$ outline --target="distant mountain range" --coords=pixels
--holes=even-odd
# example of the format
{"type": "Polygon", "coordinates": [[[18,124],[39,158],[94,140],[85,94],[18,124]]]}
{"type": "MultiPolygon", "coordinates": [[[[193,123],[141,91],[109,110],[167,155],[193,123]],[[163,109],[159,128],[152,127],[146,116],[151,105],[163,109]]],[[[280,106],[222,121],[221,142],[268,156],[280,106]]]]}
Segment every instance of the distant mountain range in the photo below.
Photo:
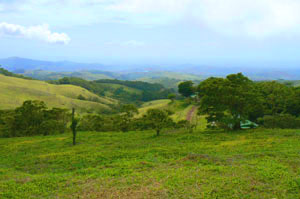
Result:
{"type": "Polygon", "coordinates": [[[17,57],[11,57],[4,59],[0,59],[0,65],[6,69],[11,71],[15,71],[40,70],[53,71],[57,72],[68,71],[73,71],[95,69],[95,68],[103,70],[106,70],[110,68],[110,67],[102,65],[103,64],[90,64],[78,63],[67,61],[62,61],[56,62],[37,60],[23,58],[17,57]]]}
{"type": "Polygon", "coordinates": [[[182,80],[197,80],[213,76],[225,76],[229,74],[241,72],[254,80],[276,80],[280,79],[291,80],[300,80],[300,69],[292,69],[288,68],[280,69],[270,69],[260,68],[256,66],[254,67],[227,67],[205,66],[189,65],[191,64],[171,66],[134,66],[130,67],[128,66],[106,65],[94,63],[92,64],[71,62],[69,61],[63,61],[55,62],[29,59],[17,57],[11,57],[4,59],[0,59],[0,65],[6,69],[13,72],[30,76],[39,79],[55,79],[64,76],[74,76],[78,75],[78,72],[84,72],[86,77],[85,79],[94,79],[100,77],[100,79],[107,78],[126,79],[130,80],[157,79],[162,78],[182,80]]]}

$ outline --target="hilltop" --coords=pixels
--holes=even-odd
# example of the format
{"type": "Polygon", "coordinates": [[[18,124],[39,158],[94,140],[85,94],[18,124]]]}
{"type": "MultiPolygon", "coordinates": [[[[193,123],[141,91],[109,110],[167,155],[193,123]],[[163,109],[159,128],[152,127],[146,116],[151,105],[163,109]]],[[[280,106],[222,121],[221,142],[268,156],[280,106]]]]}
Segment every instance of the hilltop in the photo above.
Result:
{"type": "Polygon", "coordinates": [[[168,94],[175,92],[174,89],[167,89],[163,86],[159,84],[153,84],[145,82],[139,81],[127,81],[107,79],[102,80],[88,81],[80,78],[74,77],[65,77],[61,79],[49,81],[50,83],[60,85],[73,85],[80,86],[100,96],[105,96],[117,99],[122,103],[131,103],[129,104],[135,103],[139,104],[143,102],[152,101],[150,100],[166,99],[168,96],[168,94]]]}

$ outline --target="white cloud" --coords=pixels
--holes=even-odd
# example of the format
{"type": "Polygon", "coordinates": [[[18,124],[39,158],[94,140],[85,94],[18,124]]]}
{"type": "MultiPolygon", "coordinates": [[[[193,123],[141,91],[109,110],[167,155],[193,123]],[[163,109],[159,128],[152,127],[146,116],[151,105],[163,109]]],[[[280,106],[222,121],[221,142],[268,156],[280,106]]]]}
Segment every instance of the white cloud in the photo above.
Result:
{"type": "Polygon", "coordinates": [[[206,28],[225,35],[239,35],[251,37],[265,37],[283,34],[300,34],[300,0],[38,0],[24,0],[0,1],[0,11],[17,10],[20,17],[16,17],[17,14],[8,15],[5,11],[0,17],[5,21],[12,19],[18,20],[23,17],[28,17],[27,21],[34,21],[34,23],[40,23],[40,21],[46,21],[50,24],[55,24],[60,26],[67,25],[92,25],[105,22],[116,22],[117,18],[122,19],[122,23],[127,23],[147,25],[163,25],[172,23],[185,22],[191,20],[201,25],[201,28],[206,28]]]}
{"type": "Polygon", "coordinates": [[[51,32],[48,25],[43,25],[26,27],[19,25],[15,24],[11,24],[3,22],[4,23],[0,23],[0,35],[16,37],[20,37],[32,39],[37,39],[50,43],[64,44],[68,44],[71,40],[67,34],[63,33],[61,33],[51,32]]]}
{"type": "Polygon", "coordinates": [[[209,27],[219,32],[230,34],[239,34],[257,37],[262,37],[286,33],[299,33],[300,29],[300,15],[299,11],[300,7],[300,1],[292,0],[245,0],[241,1],[237,0],[203,0],[203,6],[201,10],[201,14],[195,14],[195,16],[209,27]]]}
{"type": "Polygon", "coordinates": [[[143,14],[148,13],[149,16],[157,15],[163,13],[168,19],[179,20],[178,15],[181,20],[185,18],[192,18],[203,26],[204,25],[208,28],[212,29],[217,32],[233,35],[245,35],[253,37],[262,37],[284,33],[300,33],[300,0],[120,0],[109,8],[113,10],[125,12],[132,14],[143,14]]]}

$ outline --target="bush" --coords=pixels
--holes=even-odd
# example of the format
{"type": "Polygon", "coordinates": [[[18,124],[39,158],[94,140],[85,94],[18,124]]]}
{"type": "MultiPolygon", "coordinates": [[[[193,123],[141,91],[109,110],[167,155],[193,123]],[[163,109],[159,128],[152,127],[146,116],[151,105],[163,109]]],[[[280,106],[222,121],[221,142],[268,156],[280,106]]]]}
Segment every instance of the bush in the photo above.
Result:
{"type": "Polygon", "coordinates": [[[83,131],[103,131],[104,129],[104,118],[99,115],[94,114],[90,114],[82,117],[79,124],[78,130],[83,131]]]}
{"type": "Polygon", "coordinates": [[[287,114],[279,114],[277,115],[273,115],[275,116],[268,115],[258,119],[259,123],[263,125],[266,128],[272,128],[291,129],[295,129],[300,128],[300,119],[294,116],[287,114]]]}
{"type": "Polygon", "coordinates": [[[121,124],[120,126],[121,121],[121,117],[118,115],[107,116],[103,116],[98,114],[86,114],[88,115],[84,115],[80,120],[80,122],[78,128],[79,131],[90,131],[101,132],[120,131],[121,129],[121,124]]]}
{"type": "Polygon", "coordinates": [[[180,129],[181,128],[186,128],[187,129],[190,124],[191,123],[187,120],[181,120],[176,123],[176,128],[180,129]]]}
{"type": "Polygon", "coordinates": [[[82,100],[86,100],[86,98],[82,95],[80,94],[77,98],[77,99],[82,100]]]}
{"type": "Polygon", "coordinates": [[[69,120],[69,115],[65,109],[54,108],[49,110],[43,102],[39,101],[25,101],[22,106],[10,111],[0,111],[0,137],[15,137],[24,136],[47,135],[59,133],[64,133],[66,129],[67,124],[69,120]]]}

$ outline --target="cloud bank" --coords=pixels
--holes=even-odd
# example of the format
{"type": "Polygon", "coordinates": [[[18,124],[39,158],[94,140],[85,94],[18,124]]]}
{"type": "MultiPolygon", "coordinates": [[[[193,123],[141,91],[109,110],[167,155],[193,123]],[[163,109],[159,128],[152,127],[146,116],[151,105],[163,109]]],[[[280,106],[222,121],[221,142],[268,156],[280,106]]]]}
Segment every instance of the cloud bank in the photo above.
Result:
{"type": "Polygon", "coordinates": [[[211,30],[224,35],[240,35],[250,37],[266,37],[287,34],[299,35],[300,31],[300,0],[62,0],[43,0],[39,1],[33,0],[14,0],[8,1],[0,0],[0,17],[3,21],[7,21],[12,18],[18,15],[36,23],[41,23],[41,21],[46,21],[50,24],[69,25],[91,25],[110,22],[116,23],[118,18],[122,19],[121,23],[125,23],[137,25],[166,25],[180,23],[187,23],[192,22],[199,25],[200,28],[211,30]],[[16,11],[10,16],[6,11],[16,11]]]}
{"type": "Polygon", "coordinates": [[[50,43],[59,44],[67,44],[69,43],[71,39],[70,38],[67,34],[63,33],[61,33],[51,32],[48,25],[43,25],[26,27],[19,25],[15,24],[11,24],[3,22],[4,23],[0,23],[0,37],[1,35],[13,37],[18,37],[32,39],[36,39],[50,43]]]}
{"type": "Polygon", "coordinates": [[[159,15],[163,13],[172,23],[175,20],[182,20],[186,19],[195,21],[202,26],[213,30],[220,33],[238,35],[244,35],[254,37],[262,37],[285,33],[300,33],[300,0],[216,0],[137,0],[121,0],[110,6],[110,9],[137,15],[146,13],[151,16],[159,15]]]}

